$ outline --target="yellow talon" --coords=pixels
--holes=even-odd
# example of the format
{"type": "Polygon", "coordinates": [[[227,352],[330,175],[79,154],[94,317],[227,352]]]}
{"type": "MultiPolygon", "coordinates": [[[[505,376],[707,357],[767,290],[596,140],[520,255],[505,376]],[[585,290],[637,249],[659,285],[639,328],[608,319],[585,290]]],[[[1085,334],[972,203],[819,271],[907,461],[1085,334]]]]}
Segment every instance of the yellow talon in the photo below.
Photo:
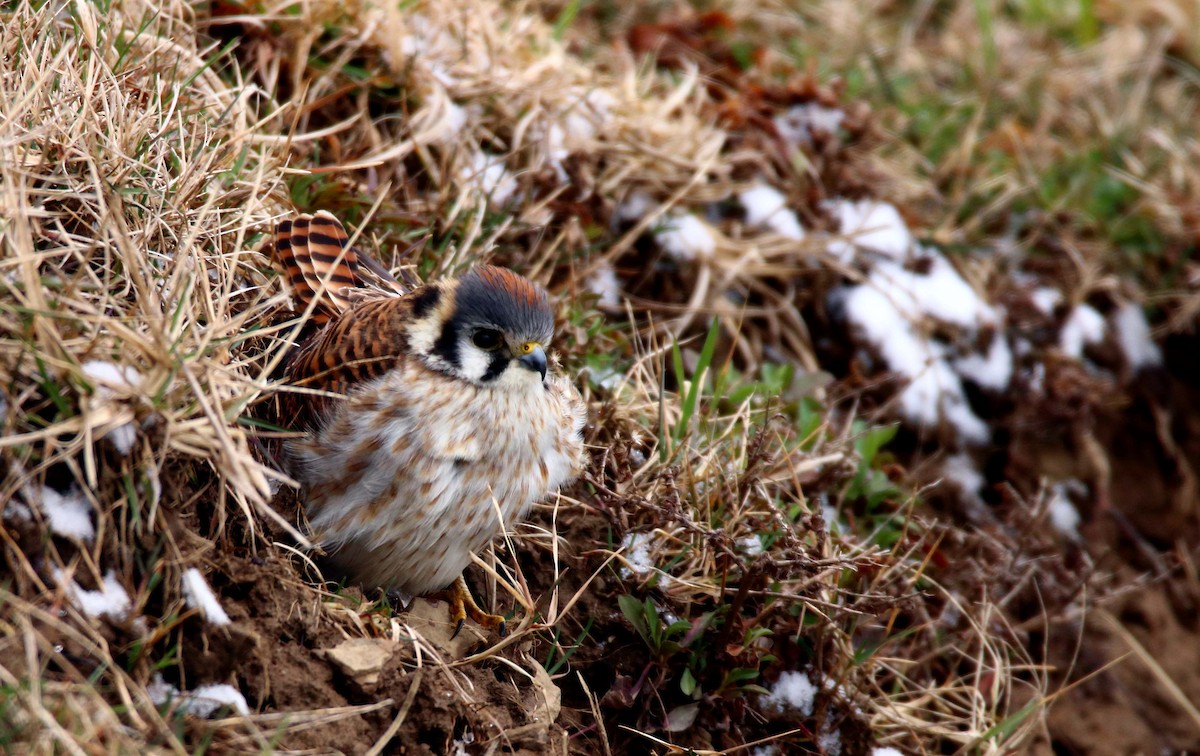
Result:
{"type": "Polygon", "coordinates": [[[461,574],[448,588],[429,594],[426,598],[445,601],[449,604],[451,619],[456,626],[452,637],[456,637],[461,630],[467,617],[486,629],[494,632],[502,638],[507,634],[506,620],[501,616],[484,612],[475,602],[461,574]]]}

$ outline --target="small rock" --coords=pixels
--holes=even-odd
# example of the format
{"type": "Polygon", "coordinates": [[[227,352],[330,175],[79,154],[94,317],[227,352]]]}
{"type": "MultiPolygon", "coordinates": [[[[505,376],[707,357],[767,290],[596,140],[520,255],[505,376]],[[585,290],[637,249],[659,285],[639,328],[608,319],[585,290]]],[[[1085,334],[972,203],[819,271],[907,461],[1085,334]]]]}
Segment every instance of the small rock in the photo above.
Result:
{"type": "Polygon", "coordinates": [[[346,640],[335,647],[324,651],[325,658],[337,666],[340,671],[364,689],[371,688],[378,684],[381,671],[397,645],[394,641],[383,639],[358,638],[346,640]]]}

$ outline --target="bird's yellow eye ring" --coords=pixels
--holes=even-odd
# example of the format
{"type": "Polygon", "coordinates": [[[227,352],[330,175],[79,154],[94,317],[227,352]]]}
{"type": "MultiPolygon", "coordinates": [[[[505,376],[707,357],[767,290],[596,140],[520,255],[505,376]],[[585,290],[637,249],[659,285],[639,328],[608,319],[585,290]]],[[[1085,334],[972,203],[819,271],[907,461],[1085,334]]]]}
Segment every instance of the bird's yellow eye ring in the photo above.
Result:
{"type": "Polygon", "coordinates": [[[530,354],[540,345],[536,342],[527,342],[522,344],[520,349],[522,354],[530,354]]]}

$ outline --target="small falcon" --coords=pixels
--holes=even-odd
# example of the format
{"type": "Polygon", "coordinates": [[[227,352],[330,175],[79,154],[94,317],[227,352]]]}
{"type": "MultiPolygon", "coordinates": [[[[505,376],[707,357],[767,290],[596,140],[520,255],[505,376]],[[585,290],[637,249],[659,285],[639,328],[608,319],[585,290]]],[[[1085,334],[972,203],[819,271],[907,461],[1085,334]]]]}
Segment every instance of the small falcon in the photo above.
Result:
{"type": "Polygon", "coordinates": [[[545,350],[553,338],[553,317],[546,290],[508,269],[481,264],[459,277],[405,290],[376,263],[355,252],[340,221],[324,210],[278,224],[274,249],[300,306],[319,327],[298,346],[285,365],[286,381],[307,391],[282,395],[285,422],[307,434],[286,447],[291,472],[298,481],[315,542],[327,553],[334,569],[363,585],[448,600],[457,634],[466,616],[502,636],[506,632],[503,618],[480,610],[461,577],[473,554],[526,515],[533,504],[573,480],[581,470],[586,407],[573,383],[551,366],[545,350]],[[361,265],[392,286],[392,291],[362,286],[361,265]]]}

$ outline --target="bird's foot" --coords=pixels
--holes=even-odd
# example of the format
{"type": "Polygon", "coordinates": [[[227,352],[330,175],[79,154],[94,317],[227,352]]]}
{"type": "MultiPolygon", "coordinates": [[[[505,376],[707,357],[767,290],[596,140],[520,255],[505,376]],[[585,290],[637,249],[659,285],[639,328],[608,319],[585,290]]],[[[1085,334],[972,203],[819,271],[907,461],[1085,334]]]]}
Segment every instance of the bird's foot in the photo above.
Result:
{"type": "Polygon", "coordinates": [[[461,630],[468,615],[476,623],[503,638],[507,633],[506,619],[502,616],[487,613],[476,604],[461,574],[448,588],[431,594],[427,598],[445,601],[450,605],[451,620],[456,624],[452,638],[456,637],[461,630]]]}

